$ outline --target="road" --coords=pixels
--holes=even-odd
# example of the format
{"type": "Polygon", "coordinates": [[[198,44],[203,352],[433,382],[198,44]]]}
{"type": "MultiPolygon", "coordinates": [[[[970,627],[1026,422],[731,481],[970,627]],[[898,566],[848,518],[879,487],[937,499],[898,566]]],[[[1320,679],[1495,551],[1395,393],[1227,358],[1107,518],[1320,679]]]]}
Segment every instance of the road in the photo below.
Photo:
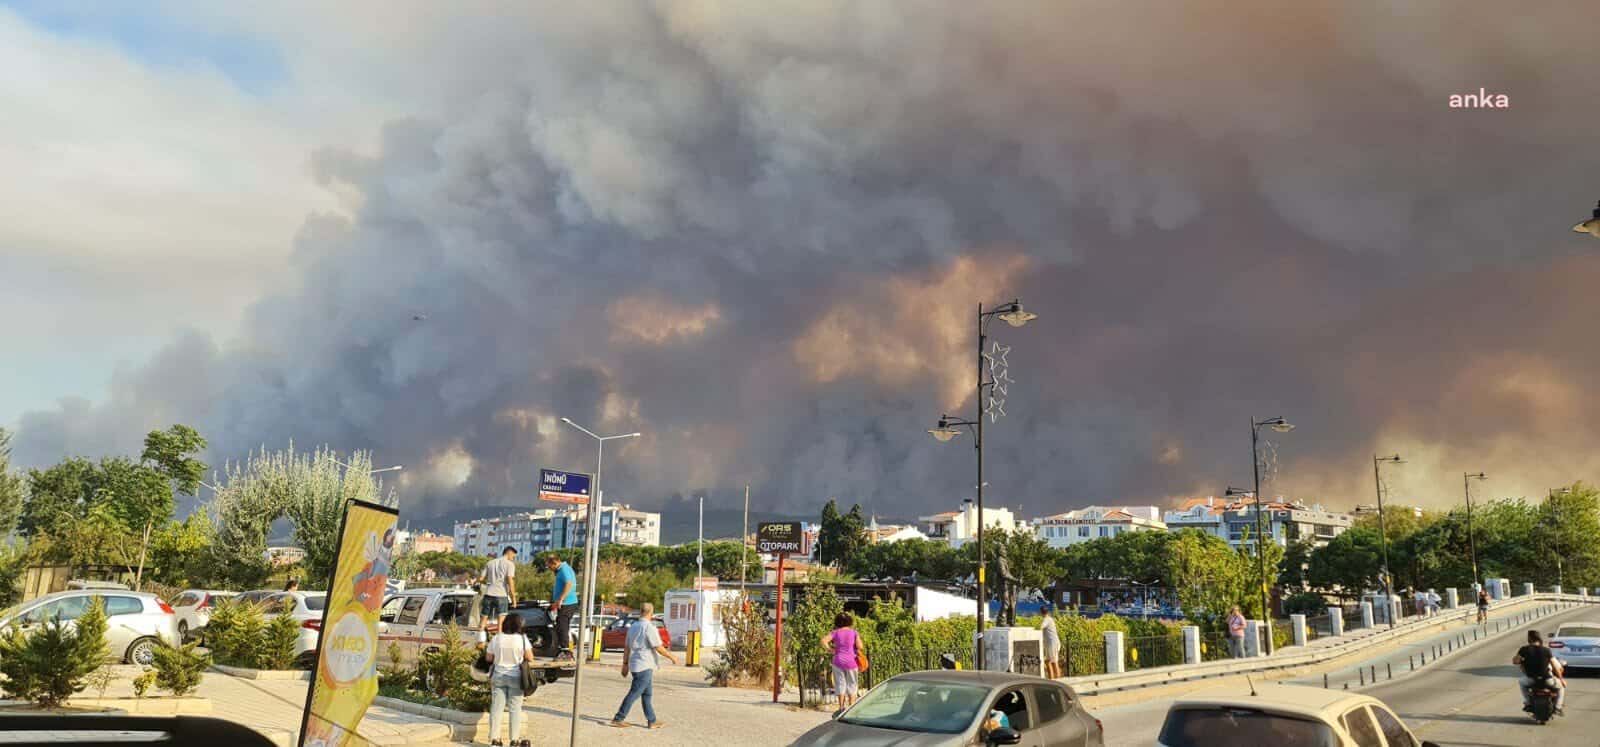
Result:
{"type": "MultiPolygon", "coordinates": [[[[1541,727],[1523,714],[1516,682],[1517,670],[1509,662],[1530,627],[1549,633],[1561,621],[1600,620],[1600,608],[1584,606],[1551,615],[1433,663],[1414,674],[1373,687],[1351,688],[1384,701],[1408,723],[1419,738],[1448,747],[1594,747],[1600,744],[1600,675],[1570,674],[1565,716],[1541,727]]],[[[1108,747],[1153,746],[1170,700],[1158,700],[1096,711],[1095,715],[1103,720],[1108,747]]]]}

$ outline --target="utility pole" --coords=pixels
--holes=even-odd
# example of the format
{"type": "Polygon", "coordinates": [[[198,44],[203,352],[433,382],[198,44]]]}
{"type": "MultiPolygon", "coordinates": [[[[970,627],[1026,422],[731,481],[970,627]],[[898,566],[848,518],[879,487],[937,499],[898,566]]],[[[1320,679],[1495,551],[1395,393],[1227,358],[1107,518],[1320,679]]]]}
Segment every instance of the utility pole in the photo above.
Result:
{"type": "Polygon", "coordinates": [[[704,499],[703,495],[699,497],[699,513],[697,533],[697,579],[704,577],[703,566],[703,505],[704,499]]]}
{"type": "Polygon", "coordinates": [[[740,582],[741,597],[744,597],[747,572],[746,567],[747,556],[749,551],[748,544],[748,520],[749,498],[749,485],[745,485],[743,520],[741,538],[741,552],[740,565],[741,569],[740,582]]]}

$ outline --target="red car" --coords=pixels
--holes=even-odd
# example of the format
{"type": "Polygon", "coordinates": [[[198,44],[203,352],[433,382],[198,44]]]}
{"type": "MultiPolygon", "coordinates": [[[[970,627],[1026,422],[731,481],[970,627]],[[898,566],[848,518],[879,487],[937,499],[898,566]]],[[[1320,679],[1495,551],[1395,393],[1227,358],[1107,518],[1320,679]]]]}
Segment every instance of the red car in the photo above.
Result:
{"type": "MultiPolygon", "coordinates": [[[[602,631],[601,644],[602,650],[620,650],[625,647],[626,637],[628,628],[639,618],[636,616],[620,617],[602,631]]],[[[670,647],[670,637],[664,622],[659,615],[652,620],[659,634],[661,645],[665,647],[670,647]]]]}

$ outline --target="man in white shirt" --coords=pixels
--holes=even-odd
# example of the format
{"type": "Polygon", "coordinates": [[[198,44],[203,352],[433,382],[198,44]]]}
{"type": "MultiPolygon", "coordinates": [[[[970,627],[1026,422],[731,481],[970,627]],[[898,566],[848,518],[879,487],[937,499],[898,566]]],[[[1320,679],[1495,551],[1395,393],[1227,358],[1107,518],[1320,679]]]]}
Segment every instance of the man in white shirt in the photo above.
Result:
{"type": "Polygon", "coordinates": [[[491,617],[498,626],[515,602],[515,588],[514,584],[516,547],[506,546],[500,557],[488,562],[480,578],[481,590],[483,595],[480,610],[483,617],[482,625],[486,628],[491,617]]]}
{"type": "Polygon", "coordinates": [[[652,687],[654,670],[658,667],[657,654],[664,656],[675,665],[679,662],[660,641],[660,635],[653,621],[654,608],[652,603],[647,602],[642,605],[641,615],[629,628],[625,639],[624,660],[621,666],[621,676],[633,676],[630,687],[610,725],[619,728],[630,726],[625,720],[635,700],[641,700],[649,729],[661,729],[664,723],[657,720],[652,703],[652,687]]]}
{"type": "Polygon", "coordinates": [[[1057,679],[1063,676],[1060,667],[1060,640],[1056,621],[1053,615],[1053,605],[1046,603],[1041,606],[1042,619],[1040,626],[1042,642],[1043,673],[1046,678],[1057,679]]]}

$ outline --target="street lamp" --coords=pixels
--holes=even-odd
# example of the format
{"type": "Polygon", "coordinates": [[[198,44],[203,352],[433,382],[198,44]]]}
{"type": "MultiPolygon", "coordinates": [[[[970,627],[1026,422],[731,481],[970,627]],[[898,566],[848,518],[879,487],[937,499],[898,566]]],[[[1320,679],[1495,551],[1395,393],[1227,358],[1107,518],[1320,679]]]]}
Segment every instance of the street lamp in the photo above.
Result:
{"type": "MultiPolygon", "coordinates": [[[[1020,327],[1038,318],[1036,314],[1025,310],[1018,298],[1010,302],[999,304],[986,311],[982,303],[978,305],[976,320],[977,334],[977,374],[975,387],[978,412],[976,420],[954,419],[942,414],[936,428],[928,431],[939,442],[949,442],[961,433],[960,429],[965,427],[973,429],[977,454],[977,478],[976,509],[978,526],[976,535],[978,563],[977,582],[977,633],[978,643],[975,655],[975,665],[981,672],[985,667],[983,636],[986,627],[985,568],[984,541],[983,492],[985,483],[983,477],[983,416],[988,409],[991,417],[996,420],[1003,414],[1003,400],[990,399],[990,407],[985,407],[984,399],[986,391],[1005,393],[1004,371],[998,379],[993,371],[986,377],[984,370],[985,357],[984,348],[988,338],[987,327],[992,318],[999,318],[1012,327],[1020,327]]],[[[989,360],[993,369],[997,360],[1002,367],[1006,350],[1000,351],[998,343],[996,352],[989,360]]]]}
{"type": "Polygon", "coordinates": [[[1403,464],[1404,460],[1397,453],[1391,456],[1381,457],[1375,455],[1373,459],[1375,484],[1377,499],[1381,554],[1381,580],[1384,593],[1385,614],[1391,629],[1395,627],[1395,618],[1387,550],[1387,540],[1383,502],[1384,490],[1380,475],[1380,467],[1381,463],[1403,464]]]}
{"type": "MultiPolygon", "coordinates": [[[[389,467],[369,470],[368,474],[376,474],[385,472],[398,471],[403,470],[403,465],[397,465],[389,467]]],[[[329,459],[334,463],[347,469],[354,469],[350,465],[342,462],[330,456],[329,459]]]]}
{"type": "Polygon", "coordinates": [[[1481,583],[1475,549],[1475,543],[1472,520],[1472,503],[1470,485],[1472,480],[1486,480],[1486,473],[1480,471],[1479,473],[1464,473],[1464,488],[1466,500],[1467,518],[1467,531],[1474,586],[1481,588],[1481,583]]]}
{"type": "Polygon", "coordinates": [[[1582,222],[1575,224],[1571,229],[1573,232],[1584,233],[1596,238],[1600,238],[1600,202],[1597,202],[1597,206],[1594,210],[1591,218],[1582,222]]]}
{"type": "MultiPolygon", "coordinates": [[[[582,639],[589,626],[590,607],[594,592],[598,561],[600,511],[602,507],[601,481],[603,464],[603,449],[606,441],[640,437],[638,432],[607,436],[601,436],[577,424],[565,416],[561,421],[596,440],[598,445],[596,470],[590,508],[587,512],[584,561],[586,571],[580,610],[579,643],[573,680],[573,700],[569,740],[569,745],[577,746],[578,704],[583,663],[586,657],[582,655],[582,639]]],[[[552,600],[552,604],[559,606],[561,600],[552,600]]]]}
{"type": "Polygon", "coordinates": [[[1251,417],[1252,466],[1254,479],[1257,534],[1257,550],[1263,609],[1262,618],[1267,628],[1266,643],[1266,651],[1268,655],[1273,654],[1275,647],[1272,634],[1272,621],[1265,558],[1265,526],[1263,522],[1260,486],[1259,432],[1262,427],[1267,427],[1278,433],[1288,433],[1296,427],[1280,416],[1258,421],[1251,417]]]}
{"type": "Polygon", "coordinates": [[[1553,502],[1553,497],[1560,495],[1570,495],[1573,490],[1569,487],[1550,489],[1547,498],[1547,503],[1551,510],[1551,521],[1554,532],[1553,540],[1556,558],[1558,577],[1558,585],[1564,586],[1564,580],[1562,556],[1562,550],[1560,545],[1559,524],[1559,505],[1553,502]]]}

